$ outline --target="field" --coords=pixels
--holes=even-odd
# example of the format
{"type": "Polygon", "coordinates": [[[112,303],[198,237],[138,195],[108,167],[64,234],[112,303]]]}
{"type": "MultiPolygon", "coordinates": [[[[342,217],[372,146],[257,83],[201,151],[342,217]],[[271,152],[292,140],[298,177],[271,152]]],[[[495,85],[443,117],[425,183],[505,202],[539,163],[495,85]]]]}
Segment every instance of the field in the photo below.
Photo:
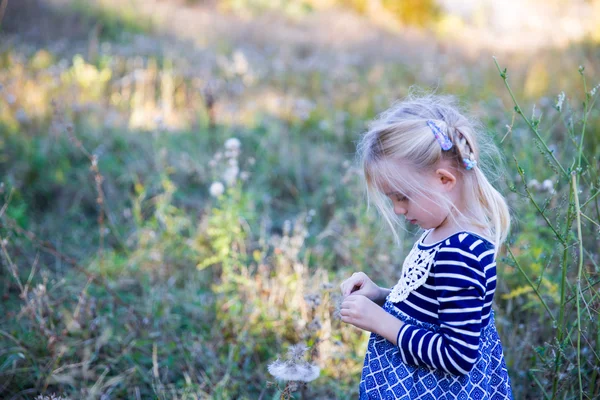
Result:
{"type": "Polygon", "coordinates": [[[368,335],[339,321],[339,284],[354,271],[366,271],[379,285],[390,287],[398,280],[404,256],[416,238],[414,229],[403,230],[400,247],[373,208],[367,209],[360,169],[354,159],[357,142],[368,121],[414,88],[456,95],[499,146],[504,159],[481,161],[504,166],[494,183],[509,201],[513,222],[509,240],[498,259],[498,285],[494,308],[516,399],[600,399],[600,169],[600,36],[592,31],[579,39],[546,44],[510,31],[505,36],[476,31],[432,2],[404,2],[406,9],[387,1],[155,1],[1,0],[0,5],[0,385],[0,398],[141,399],[356,399],[368,335]],[[319,377],[307,384],[278,381],[267,371],[270,363],[291,356],[320,368],[319,377]],[[306,354],[294,347],[298,343],[308,346],[306,354]]]}

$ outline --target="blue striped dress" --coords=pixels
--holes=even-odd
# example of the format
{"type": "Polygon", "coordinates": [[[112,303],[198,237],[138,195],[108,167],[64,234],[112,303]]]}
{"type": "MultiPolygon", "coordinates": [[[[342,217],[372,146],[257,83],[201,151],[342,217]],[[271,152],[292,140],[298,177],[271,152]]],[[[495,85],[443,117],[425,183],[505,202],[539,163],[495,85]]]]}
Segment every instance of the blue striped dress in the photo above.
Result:
{"type": "Polygon", "coordinates": [[[393,288],[384,305],[384,309],[405,323],[399,331],[397,346],[377,334],[371,334],[365,358],[359,390],[361,399],[447,400],[462,399],[484,399],[497,400],[512,399],[512,392],[501,343],[495,327],[492,303],[496,286],[496,268],[494,244],[471,232],[459,232],[437,243],[425,246],[424,241],[430,230],[422,235],[407,257],[399,283],[393,288]],[[414,270],[408,260],[422,264],[414,270]],[[422,275],[419,282],[419,267],[422,275]]]}

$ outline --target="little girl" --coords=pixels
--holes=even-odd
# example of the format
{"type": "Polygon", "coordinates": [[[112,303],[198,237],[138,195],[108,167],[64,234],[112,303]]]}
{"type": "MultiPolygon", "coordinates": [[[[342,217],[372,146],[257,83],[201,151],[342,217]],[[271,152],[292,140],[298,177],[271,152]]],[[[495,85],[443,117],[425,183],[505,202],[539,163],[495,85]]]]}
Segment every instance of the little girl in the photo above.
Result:
{"type": "Polygon", "coordinates": [[[483,138],[468,119],[459,113],[452,98],[430,95],[410,98],[397,104],[374,121],[359,143],[358,152],[363,168],[368,193],[398,240],[395,224],[399,215],[425,230],[404,261],[400,280],[391,290],[377,286],[362,272],[355,273],[340,285],[344,299],[341,308],[342,321],[371,332],[360,382],[360,399],[445,399],[512,399],[511,386],[491,307],[496,286],[496,252],[507,236],[510,220],[507,206],[503,197],[489,182],[482,170],[480,155],[483,138]]]}

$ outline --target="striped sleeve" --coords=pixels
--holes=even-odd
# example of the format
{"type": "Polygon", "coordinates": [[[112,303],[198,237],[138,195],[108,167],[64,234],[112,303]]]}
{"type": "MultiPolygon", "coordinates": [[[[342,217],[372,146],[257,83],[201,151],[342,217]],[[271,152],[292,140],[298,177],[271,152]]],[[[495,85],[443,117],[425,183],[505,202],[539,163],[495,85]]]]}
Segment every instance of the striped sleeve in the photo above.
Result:
{"type": "Polygon", "coordinates": [[[457,247],[441,247],[438,252],[434,266],[434,275],[436,294],[439,303],[438,316],[440,330],[435,333],[413,325],[405,324],[398,332],[398,346],[404,362],[442,370],[455,375],[467,375],[477,361],[482,321],[482,311],[484,307],[486,295],[486,265],[494,263],[493,252],[482,253],[480,257],[457,247]]]}

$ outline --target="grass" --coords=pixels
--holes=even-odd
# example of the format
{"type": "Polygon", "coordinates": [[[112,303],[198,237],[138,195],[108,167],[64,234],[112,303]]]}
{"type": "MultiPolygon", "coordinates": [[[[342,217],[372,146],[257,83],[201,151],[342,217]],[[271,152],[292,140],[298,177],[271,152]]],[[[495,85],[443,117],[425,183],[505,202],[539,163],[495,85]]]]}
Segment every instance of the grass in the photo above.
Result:
{"type": "MultiPolygon", "coordinates": [[[[395,283],[403,256],[413,240],[409,231],[398,249],[375,215],[365,210],[363,191],[353,160],[355,141],[369,119],[406,91],[409,82],[432,78],[408,64],[374,61],[366,66],[338,63],[303,71],[281,53],[258,64],[249,56],[226,53],[210,74],[202,70],[193,76],[157,55],[142,57],[109,49],[100,54],[101,61],[39,49],[28,52],[17,46],[3,50],[0,97],[1,244],[0,292],[0,397],[19,399],[54,393],[67,397],[246,399],[282,397],[286,389],[269,375],[266,368],[292,344],[304,341],[311,348],[309,358],[321,368],[321,377],[291,394],[297,398],[355,398],[367,337],[337,320],[338,283],[351,272],[363,268],[382,286],[395,283]],[[222,196],[209,195],[211,183],[233,177],[222,196]],[[223,146],[231,136],[241,141],[239,153],[223,146]]],[[[600,328],[597,323],[597,247],[600,216],[599,176],[594,164],[600,155],[596,132],[600,126],[590,63],[579,73],[577,67],[586,57],[574,46],[555,64],[552,52],[535,56],[555,79],[540,83],[532,93],[529,63],[496,70],[492,59],[479,65],[455,58],[448,61],[441,87],[459,94],[483,120],[506,155],[507,172],[498,183],[508,197],[516,223],[498,269],[500,274],[495,304],[497,322],[513,384],[515,398],[597,398],[599,391],[597,372],[600,328]],[[563,106],[555,109],[556,96],[562,91],[567,93],[563,106]]]]}

